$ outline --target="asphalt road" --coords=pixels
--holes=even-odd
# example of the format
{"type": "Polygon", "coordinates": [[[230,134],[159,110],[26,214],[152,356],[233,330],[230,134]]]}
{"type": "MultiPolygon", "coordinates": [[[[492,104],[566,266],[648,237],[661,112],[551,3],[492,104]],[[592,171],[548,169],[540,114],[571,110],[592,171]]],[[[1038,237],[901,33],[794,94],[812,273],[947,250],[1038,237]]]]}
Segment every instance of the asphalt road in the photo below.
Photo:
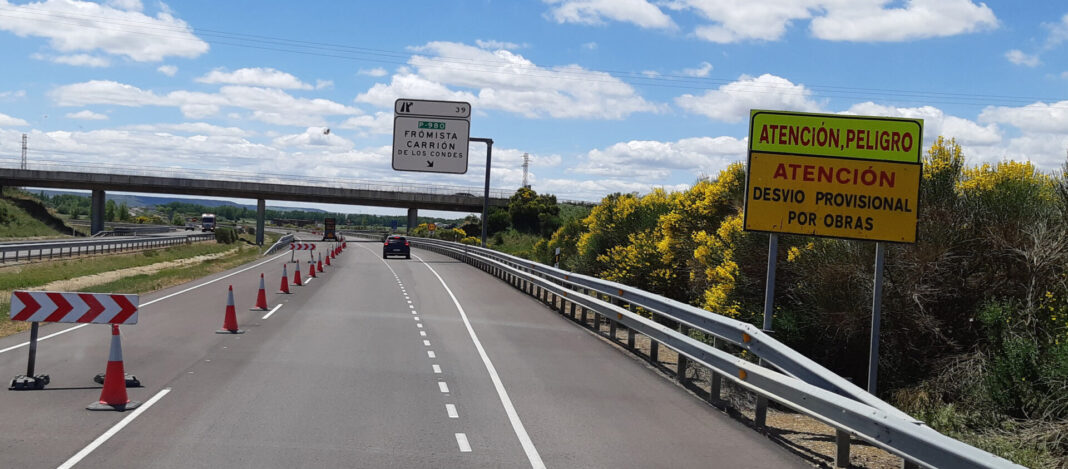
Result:
{"type": "MultiPolygon", "coordinates": [[[[381,259],[380,243],[351,241],[347,250],[319,278],[287,295],[276,294],[288,252],[224,273],[142,297],[139,324],[121,328],[125,370],[138,376],[147,387],[128,389],[131,399],[151,402],[136,412],[89,412],[84,407],[98,398],[101,390],[91,379],[106,366],[110,328],[91,324],[39,342],[37,372],[51,374],[52,384],[44,391],[0,391],[0,407],[6,427],[0,434],[0,467],[158,468],[491,467],[700,467],[779,468],[808,466],[800,459],[694,397],[635,360],[513,288],[469,266],[436,254],[413,249],[413,260],[381,259]],[[245,335],[219,335],[229,284],[233,284],[239,323],[245,335]],[[270,308],[281,306],[271,314],[251,311],[261,271],[265,274],[270,308]]],[[[25,371],[26,333],[0,339],[0,367],[6,380],[25,371]]],[[[72,328],[68,323],[42,326],[41,337],[72,328]]]]}

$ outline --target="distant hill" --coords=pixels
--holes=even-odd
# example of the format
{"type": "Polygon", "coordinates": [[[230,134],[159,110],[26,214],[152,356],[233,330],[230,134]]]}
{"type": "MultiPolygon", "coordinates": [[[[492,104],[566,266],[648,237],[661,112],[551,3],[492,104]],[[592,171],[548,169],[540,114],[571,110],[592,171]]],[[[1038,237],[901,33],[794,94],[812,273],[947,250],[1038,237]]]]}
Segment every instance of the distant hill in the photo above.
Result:
{"type": "MultiPolygon", "coordinates": [[[[136,207],[146,208],[173,202],[177,202],[202,205],[208,207],[230,206],[246,208],[256,210],[257,206],[248,204],[238,204],[230,201],[220,200],[174,197],[141,196],[121,194],[106,194],[106,198],[120,204],[124,202],[131,208],[136,207]]],[[[301,211],[317,213],[325,213],[326,211],[314,208],[275,206],[267,206],[266,209],[281,211],[301,211]]],[[[34,192],[52,196],[60,194],[91,196],[91,192],[81,191],[40,190],[34,192]]]]}

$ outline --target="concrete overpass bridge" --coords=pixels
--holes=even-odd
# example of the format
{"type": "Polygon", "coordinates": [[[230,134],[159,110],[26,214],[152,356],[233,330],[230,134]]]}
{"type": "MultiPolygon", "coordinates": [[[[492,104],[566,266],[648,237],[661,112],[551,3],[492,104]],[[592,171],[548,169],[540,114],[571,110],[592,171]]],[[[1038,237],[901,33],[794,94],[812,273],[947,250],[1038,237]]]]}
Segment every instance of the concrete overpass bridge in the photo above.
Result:
{"type": "MultiPolygon", "coordinates": [[[[449,211],[481,212],[483,203],[483,189],[458,186],[445,186],[393,183],[353,183],[345,185],[335,180],[335,187],[322,185],[324,180],[312,180],[307,184],[299,184],[295,181],[276,180],[268,182],[224,180],[193,176],[177,176],[139,175],[39,169],[0,168],[0,186],[20,186],[50,188],[91,190],[91,232],[95,234],[104,229],[105,191],[153,193],[210,196],[257,200],[257,241],[262,245],[266,200],[307,202],[404,208],[408,209],[408,226],[415,226],[419,209],[449,211]]],[[[489,204],[492,208],[507,206],[511,191],[491,190],[489,204]]],[[[167,169],[160,168],[156,173],[167,173],[167,169]]]]}

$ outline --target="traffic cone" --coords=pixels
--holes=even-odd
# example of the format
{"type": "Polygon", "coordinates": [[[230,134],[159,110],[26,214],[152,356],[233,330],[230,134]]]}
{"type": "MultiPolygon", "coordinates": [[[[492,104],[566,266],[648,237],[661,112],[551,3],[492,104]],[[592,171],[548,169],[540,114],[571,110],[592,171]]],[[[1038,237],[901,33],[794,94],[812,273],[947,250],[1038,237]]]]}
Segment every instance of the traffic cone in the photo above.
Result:
{"type": "Polygon", "coordinates": [[[250,311],[267,311],[268,307],[266,297],[264,280],[264,276],[261,272],[261,275],[258,294],[257,295],[256,303],[255,307],[250,309],[250,311]]]}
{"type": "Polygon", "coordinates": [[[245,332],[239,329],[237,324],[236,313],[233,296],[232,284],[229,288],[226,310],[224,317],[224,324],[222,329],[216,331],[217,334],[240,334],[245,332]]]}
{"type": "Polygon", "coordinates": [[[293,284],[298,286],[302,286],[303,284],[302,280],[301,279],[299,265],[301,264],[298,262],[299,263],[295,263],[295,272],[293,280],[293,284]]]}
{"type": "Polygon", "coordinates": [[[316,267],[318,272],[321,273],[323,272],[323,268],[322,257],[321,253],[319,253],[318,260],[316,267]]]}
{"type": "Polygon", "coordinates": [[[309,262],[309,268],[308,270],[309,274],[308,274],[310,278],[314,278],[317,277],[316,272],[316,267],[314,263],[315,262],[309,262]]]}
{"type": "Polygon", "coordinates": [[[342,249],[348,248],[347,247],[347,241],[343,241],[342,244],[342,249]]]}
{"type": "Polygon", "coordinates": [[[281,284],[279,294],[290,294],[289,286],[289,282],[287,273],[287,269],[285,264],[283,264],[283,274],[281,280],[281,284]]]}
{"type": "Polygon", "coordinates": [[[98,401],[87,406],[87,410],[110,410],[123,411],[141,406],[141,402],[129,400],[126,390],[126,382],[122,356],[119,328],[117,324],[112,324],[112,336],[108,362],[105,375],[102,392],[98,401]]]}
{"type": "Polygon", "coordinates": [[[325,259],[325,262],[327,266],[331,266],[331,257],[333,257],[329,254],[328,254],[325,259]]]}

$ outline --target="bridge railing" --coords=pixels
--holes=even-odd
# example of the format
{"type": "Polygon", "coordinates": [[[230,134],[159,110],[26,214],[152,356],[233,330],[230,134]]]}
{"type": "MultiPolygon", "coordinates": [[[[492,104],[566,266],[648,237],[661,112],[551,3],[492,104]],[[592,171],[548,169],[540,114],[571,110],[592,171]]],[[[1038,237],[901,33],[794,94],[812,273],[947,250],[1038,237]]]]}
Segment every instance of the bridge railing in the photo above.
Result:
{"type": "Polygon", "coordinates": [[[288,233],[278,239],[273,245],[264,252],[263,256],[266,256],[272,254],[277,251],[289,246],[289,244],[293,242],[295,238],[293,233],[288,233]]]}
{"type": "Polygon", "coordinates": [[[214,240],[213,233],[180,236],[162,237],[116,237],[82,240],[20,243],[4,244],[0,245],[0,263],[14,263],[67,257],[95,255],[137,250],[154,249],[203,241],[214,240]]]}
{"type": "Polygon", "coordinates": [[[679,302],[631,287],[565,271],[488,249],[431,239],[409,238],[414,246],[447,255],[477,267],[539,299],[561,313],[586,325],[587,315],[592,313],[594,329],[600,333],[602,322],[608,322],[610,340],[623,345],[616,328],[625,328],[627,333],[626,348],[634,352],[635,334],[645,335],[651,342],[649,358],[655,361],[659,344],[673,349],[679,356],[675,377],[682,382],[686,379],[687,362],[691,361],[713,371],[712,392],[718,400],[720,379],[727,379],[746,390],[804,413],[837,429],[840,443],[842,435],[854,435],[901,457],[908,463],[941,468],[998,468],[1021,467],[1004,459],[941,434],[786,346],[750,324],[728,318],[679,302]],[[764,367],[692,337],[694,331],[710,335],[748,351],[777,368],[764,367]]]}

